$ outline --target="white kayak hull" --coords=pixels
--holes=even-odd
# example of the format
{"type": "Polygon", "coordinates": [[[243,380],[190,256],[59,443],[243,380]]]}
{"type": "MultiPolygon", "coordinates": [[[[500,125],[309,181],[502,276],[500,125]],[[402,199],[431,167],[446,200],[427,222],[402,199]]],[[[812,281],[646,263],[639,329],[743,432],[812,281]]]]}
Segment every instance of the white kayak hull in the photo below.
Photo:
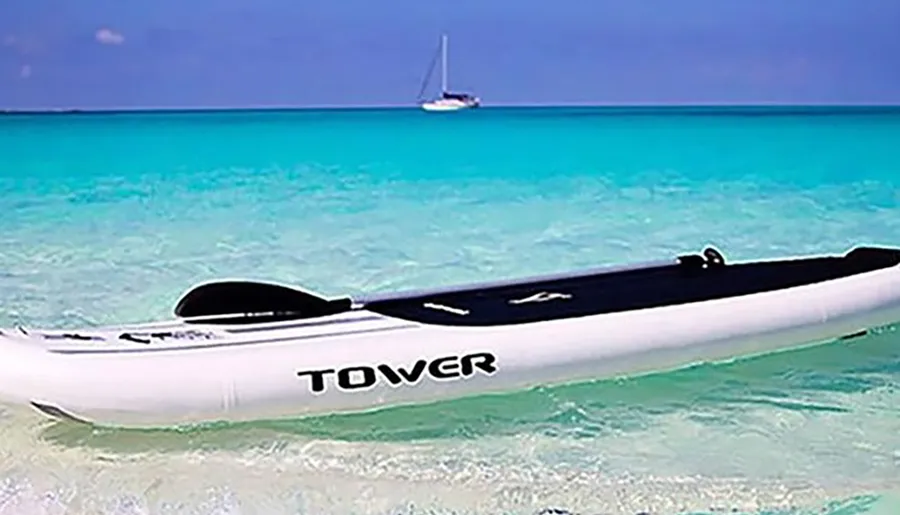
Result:
{"type": "MultiPolygon", "coordinates": [[[[541,321],[486,325],[452,325],[383,314],[392,308],[357,309],[308,319],[234,325],[177,320],[152,324],[71,331],[37,331],[5,328],[0,335],[0,401],[33,406],[48,416],[108,426],[129,427],[159,427],[212,422],[294,418],[302,416],[357,411],[518,390],[525,388],[661,371],[696,363],[770,352],[832,340],[900,321],[900,263],[842,277],[798,286],[729,297],[541,321]]],[[[563,293],[557,301],[546,295],[544,305],[566,301],[563,293]]]]}

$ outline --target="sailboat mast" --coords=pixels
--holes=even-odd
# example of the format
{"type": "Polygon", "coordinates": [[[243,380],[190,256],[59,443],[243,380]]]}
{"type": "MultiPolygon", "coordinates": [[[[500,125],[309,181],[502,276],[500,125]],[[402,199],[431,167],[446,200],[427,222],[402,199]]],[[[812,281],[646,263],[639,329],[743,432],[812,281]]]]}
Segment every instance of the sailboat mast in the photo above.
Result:
{"type": "Polygon", "coordinates": [[[446,92],[448,91],[447,62],[447,35],[442,33],[442,43],[441,47],[442,53],[442,93],[446,92]]]}

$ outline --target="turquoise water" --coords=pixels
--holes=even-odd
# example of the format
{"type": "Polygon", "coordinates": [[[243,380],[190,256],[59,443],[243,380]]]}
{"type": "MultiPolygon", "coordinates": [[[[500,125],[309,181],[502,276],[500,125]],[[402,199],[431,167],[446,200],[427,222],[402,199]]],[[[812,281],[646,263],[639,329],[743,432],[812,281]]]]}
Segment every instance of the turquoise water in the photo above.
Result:
{"type": "MultiPolygon", "coordinates": [[[[149,320],[169,316],[178,296],[193,283],[229,275],[285,281],[331,294],[436,285],[665,257],[715,244],[732,260],[846,250],[856,244],[900,245],[900,109],[683,109],[497,109],[442,116],[399,110],[97,114],[0,117],[0,324],[60,327],[149,320]]],[[[620,513],[898,513],[900,507],[900,335],[892,329],[864,339],[650,376],[352,415],[181,432],[92,431],[46,421],[26,410],[0,406],[0,513],[129,513],[532,513],[549,506],[581,514],[620,513]]]]}

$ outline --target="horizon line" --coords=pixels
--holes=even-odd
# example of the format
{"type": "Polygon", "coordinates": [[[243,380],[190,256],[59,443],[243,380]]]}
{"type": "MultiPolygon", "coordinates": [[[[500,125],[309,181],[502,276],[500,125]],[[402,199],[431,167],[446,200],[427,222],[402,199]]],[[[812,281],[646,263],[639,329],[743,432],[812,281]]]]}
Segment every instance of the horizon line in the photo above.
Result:
{"type": "MultiPolygon", "coordinates": [[[[79,114],[102,113],[162,113],[185,112],[272,111],[347,111],[370,110],[419,110],[419,104],[249,104],[206,106],[185,106],[171,105],[149,106],[117,106],[30,107],[26,108],[0,107],[0,114],[79,114]]],[[[479,106],[479,110],[498,108],[683,108],[720,107],[742,108],[775,107],[799,108],[842,107],[875,108],[900,108],[900,103],[827,102],[809,103],[768,102],[767,101],[738,103],[724,102],[678,102],[658,103],[650,102],[616,103],[573,102],[565,103],[497,103],[479,106]]]]}

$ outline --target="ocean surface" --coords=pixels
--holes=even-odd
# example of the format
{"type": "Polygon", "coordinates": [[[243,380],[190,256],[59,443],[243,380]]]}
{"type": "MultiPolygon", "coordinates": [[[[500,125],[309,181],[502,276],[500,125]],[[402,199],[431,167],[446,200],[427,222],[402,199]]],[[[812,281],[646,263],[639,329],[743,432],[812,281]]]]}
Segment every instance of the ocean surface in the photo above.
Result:
{"type": "MultiPolygon", "coordinates": [[[[228,276],[283,281],[330,295],[438,285],[669,257],[715,244],[730,261],[812,253],[841,253],[858,244],[900,245],[900,108],[487,108],[448,116],[401,110],[121,113],[0,116],[0,326],[75,327],[168,318],[179,295],[196,282],[228,276]]],[[[360,414],[184,431],[93,430],[46,420],[27,409],[0,405],[0,514],[116,513],[289,514],[535,514],[548,507],[580,514],[900,514],[900,334],[895,327],[858,340],[651,375],[360,414]]]]}

